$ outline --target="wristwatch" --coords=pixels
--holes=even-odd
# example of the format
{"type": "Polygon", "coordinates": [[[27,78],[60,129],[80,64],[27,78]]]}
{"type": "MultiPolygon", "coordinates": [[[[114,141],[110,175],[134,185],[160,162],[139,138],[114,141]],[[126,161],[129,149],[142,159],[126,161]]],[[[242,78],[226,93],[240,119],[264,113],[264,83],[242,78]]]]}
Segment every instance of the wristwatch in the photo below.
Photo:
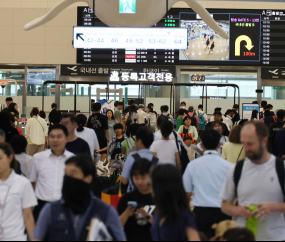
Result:
{"type": "Polygon", "coordinates": [[[147,221],[151,219],[152,215],[150,213],[146,218],[147,221]]]}

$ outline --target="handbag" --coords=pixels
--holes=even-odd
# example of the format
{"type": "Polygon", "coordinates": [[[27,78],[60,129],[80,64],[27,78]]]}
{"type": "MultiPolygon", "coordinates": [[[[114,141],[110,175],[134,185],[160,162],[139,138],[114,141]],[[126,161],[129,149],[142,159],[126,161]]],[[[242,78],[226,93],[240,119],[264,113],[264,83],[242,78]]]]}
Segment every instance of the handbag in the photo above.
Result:
{"type": "Polygon", "coordinates": [[[122,182],[122,177],[120,177],[117,181],[115,186],[109,188],[104,190],[101,195],[101,197],[102,201],[103,201],[109,205],[110,205],[116,208],[117,209],[119,202],[122,197],[127,191],[128,185],[123,185],[122,182]]]}

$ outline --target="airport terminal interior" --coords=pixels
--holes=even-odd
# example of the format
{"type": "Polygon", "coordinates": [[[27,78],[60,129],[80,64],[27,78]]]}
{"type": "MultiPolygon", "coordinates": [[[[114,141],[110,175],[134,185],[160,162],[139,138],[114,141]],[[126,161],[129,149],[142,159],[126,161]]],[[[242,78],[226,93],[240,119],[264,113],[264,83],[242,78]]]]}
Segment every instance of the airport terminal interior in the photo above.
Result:
{"type": "Polygon", "coordinates": [[[285,4],[283,0],[98,0],[0,0],[0,241],[236,241],[285,241],[285,64],[285,4]]]}

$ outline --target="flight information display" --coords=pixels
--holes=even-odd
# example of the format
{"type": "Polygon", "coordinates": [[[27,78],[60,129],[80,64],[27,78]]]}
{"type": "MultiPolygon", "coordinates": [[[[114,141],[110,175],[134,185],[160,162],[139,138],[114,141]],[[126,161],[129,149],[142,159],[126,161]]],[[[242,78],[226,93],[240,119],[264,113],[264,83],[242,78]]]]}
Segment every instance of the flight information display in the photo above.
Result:
{"type": "Polygon", "coordinates": [[[108,27],[74,27],[74,34],[73,42],[74,48],[80,48],[103,49],[110,48],[123,49],[127,48],[154,49],[167,49],[171,48],[178,49],[186,49],[188,44],[187,37],[187,29],[179,28],[168,29],[166,28],[136,28],[116,27],[112,28],[108,27]]]}
{"type": "MultiPolygon", "coordinates": [[[[77,49],[77,63],[86,64],[126,64],[130,63],[145,64],[190,65],[205,65],[248,66],[282,66],[285,60],[285,44],[284,40],[285,34],[285,11],[264,10],[208,9],[213,18],[223,30],[229,34],[230,39],[223,39],[204,22],[199,15],[190,9],[171,9],[163,19],[153,26],[153,28],[181,28],[187,30],[187,48],[178,50],[173,47],[173,49],[140,49],[131,46],[125,49],[116,48],[108,49],[77,49]]],[[[84,7],[78,7],[78,26],[108,27],[93,14],[92,9],[84,7]]]]}

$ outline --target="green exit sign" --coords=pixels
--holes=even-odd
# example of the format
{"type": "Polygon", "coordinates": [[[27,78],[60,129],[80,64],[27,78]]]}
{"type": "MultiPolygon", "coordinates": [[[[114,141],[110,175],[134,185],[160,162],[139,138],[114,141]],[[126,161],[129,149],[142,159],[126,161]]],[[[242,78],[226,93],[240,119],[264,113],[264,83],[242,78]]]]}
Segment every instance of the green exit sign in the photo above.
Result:
{"type": "Polygon", "coordinates": [[[135,14],[136,12],[136,0],[120,0],[119,3],[119,13],[128,14],[135,14]]]}

